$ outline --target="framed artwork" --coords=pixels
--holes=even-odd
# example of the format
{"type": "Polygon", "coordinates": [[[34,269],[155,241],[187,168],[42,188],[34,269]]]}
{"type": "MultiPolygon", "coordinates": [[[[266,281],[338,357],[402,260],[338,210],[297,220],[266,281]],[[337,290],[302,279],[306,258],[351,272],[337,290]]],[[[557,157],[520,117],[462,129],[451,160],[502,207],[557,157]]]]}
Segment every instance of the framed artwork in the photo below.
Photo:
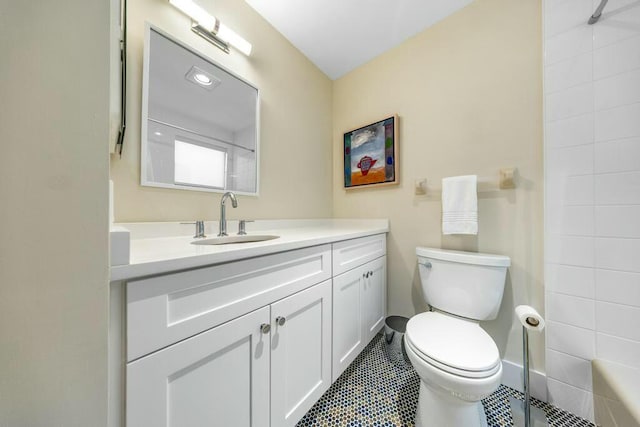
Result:
{"type": "Polygon", "coordinates": [[[397,131],[398,121],[398,116],[394,115],[343,134],[344,175],[344,188],[348,189],[399,184],[398,158],[398,135],[397,131]]]}

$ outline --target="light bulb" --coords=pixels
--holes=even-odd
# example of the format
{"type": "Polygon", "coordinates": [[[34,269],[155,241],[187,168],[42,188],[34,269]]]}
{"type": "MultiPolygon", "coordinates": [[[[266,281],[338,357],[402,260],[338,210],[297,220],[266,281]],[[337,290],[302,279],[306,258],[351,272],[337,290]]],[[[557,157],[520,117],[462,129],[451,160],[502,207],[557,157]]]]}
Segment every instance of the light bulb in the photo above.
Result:
{"type": "Polygon", "coordinates": [[[172,5],[190,17],[200,25],[209,31],[214,32],[217,19],[211,15],[191,0],[168,0],[172,5]]]}
{"type": "Polygon", "coordinates": [[[198,73],[194,75],[194,79],[200,84],[209,86],[210,85],[212,84],[212,79],[207,76],[201,73],[198,73]]]}
{"type": "Polygon", "coordinates": [[[252,45],[247,41],[224,24],[220,23],[218,31],[216,34],[216,36],[232,45],[241,52],[248,56],[250,55],[252,49],[252,45]]]}

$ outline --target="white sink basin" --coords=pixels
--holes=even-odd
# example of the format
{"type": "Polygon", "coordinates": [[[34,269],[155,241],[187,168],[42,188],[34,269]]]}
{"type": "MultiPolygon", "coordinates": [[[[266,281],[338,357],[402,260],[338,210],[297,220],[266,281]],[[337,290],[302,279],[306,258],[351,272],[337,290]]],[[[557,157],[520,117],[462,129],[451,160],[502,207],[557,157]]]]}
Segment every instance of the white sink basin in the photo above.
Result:
{"type": "Polygon", "coordinates": [[[217,237],[200,240],[192,241],[191,244],[198,245],[218,245],[240,243],[260,242],[274,239],[279,238],[279,236],[273,235],[233,235],[231,236],[217,237]]]}

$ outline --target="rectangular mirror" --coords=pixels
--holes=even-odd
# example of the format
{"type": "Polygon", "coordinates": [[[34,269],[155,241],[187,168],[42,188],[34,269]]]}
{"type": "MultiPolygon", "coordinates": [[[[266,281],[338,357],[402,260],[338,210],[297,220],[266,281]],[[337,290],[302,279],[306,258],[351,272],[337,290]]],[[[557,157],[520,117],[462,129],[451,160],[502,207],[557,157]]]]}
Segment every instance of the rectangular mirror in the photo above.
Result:
{"type": "Polygon", "coordinates": [[[259,101],[258,89],[244,80],[216,64],[210,59],[147,23],[146,27],[143,79],[141,165],[141,185],[190,190],[219,192],[232,191],[241,194],[258,195],[259,101]]]}

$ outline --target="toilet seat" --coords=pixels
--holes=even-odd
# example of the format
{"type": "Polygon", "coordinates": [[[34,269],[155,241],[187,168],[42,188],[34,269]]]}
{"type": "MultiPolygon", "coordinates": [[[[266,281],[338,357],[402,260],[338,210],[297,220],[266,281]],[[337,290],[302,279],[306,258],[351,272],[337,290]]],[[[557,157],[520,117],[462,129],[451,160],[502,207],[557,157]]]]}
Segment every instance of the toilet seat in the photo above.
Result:
{"type": "Polygon", "coordinates": [[[407,325],[405,337],[407,344],[421,360],[443,371],[466,378],[486,378],[495,374],[502,368],[498,350],[492,338],[475,322],[436,312],[425,312],[412,317],[407,325]]]}

